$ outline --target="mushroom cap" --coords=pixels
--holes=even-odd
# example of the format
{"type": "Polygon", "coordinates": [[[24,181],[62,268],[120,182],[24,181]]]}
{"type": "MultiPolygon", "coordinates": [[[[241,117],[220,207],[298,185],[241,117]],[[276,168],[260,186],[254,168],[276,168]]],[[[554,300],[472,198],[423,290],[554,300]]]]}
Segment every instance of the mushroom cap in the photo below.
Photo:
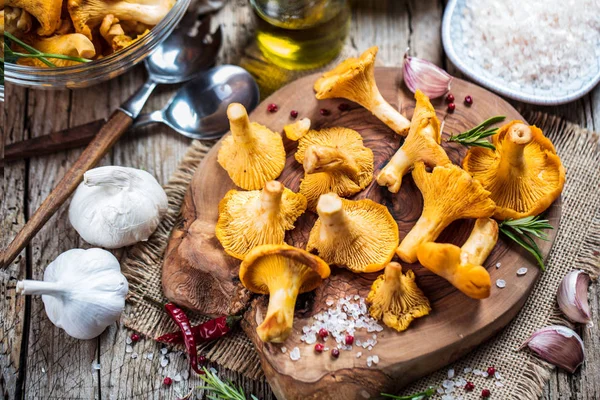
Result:
{"type": "Polygon", "coordinates": [[[449,223],[457,219],[466,218],[483,218],[490,217],[495,209],[495,203],[490,198],[490,192],[484,189],[480,182],[474,179],[461,168],[453,164],[434,167],[431,173],[427,172],[422,162],[417,162],[412,173],[413,178],[423,197],[424,203],[422,216],[435,220],[443,219],[449,223]]]}
{"type": "Polygon", "coordinates": [[[446,279],[462,292],[468,296],[475,299],[483,299],[490,296],[491,284],[491,279],[487,270],[482,265],[475,265],[467,262],[461,265],[461,248],[452,244],[429,242],[420,245],[417,253],[419,261],[422,266],[446,279]],[[447,271],[455,272],[461,276],[452,277],[448,275],[447,271]]]}
{"type": "Polygon", "coordinates": [[[26,11],[38,20],[40,26],[37,30],[37,34],[41,36],[48,36],[54,33],[61,24],[62,0],[6,0],[5,5],[7,6],[20,8],[26,11]]]}
{"type": "MultiPolygon", "coordinates": [[[[96,55],[95,49],[93,44],[85,35],[75,33],[53,36],[47,38],[31,35],[26,37],[25,41],[33,47],[42,52],[47,53],[58,54],[76,57],[80,57],[90,59],[96,55]]],[[[19,64],[24,65],[28,65],[40,67],[45,67],[47,66],[38,59],[28,58],[20,58],[19,64]]],[[[57,59],[48,57],[49,60],[59,67],[74,65],[79,65],[80,63],[76,61],[57,59]]]]}
{"type": "Polygon", "coordinates": [[[308,118],[304,118],[300,120],[288,125],[284,126],[284,131],[288,139],[293,141],[297,141],[308,133],[310,129],[311,124],[311,120],[308,118]]]}
{"type": "Polygon", "coordinates": [[[272,181],[267,183],[262,191],[244,191],[230,190],[219,204],[219,218],[215,230],[216,236],[228,254],[242,260],[250,250],[257,246],[265,244],[284,244],[285,231],[293,229],[296,219],[305,212],[307,203],[305,197],[286,188],[280,182],[272,181]]]}
{"type": "Polygon", "coordinates": [[[275,245],[264,245],[256,247],[247,254],[240,266],[239,277],[243,285],[252,292],[260,294],[269,294],[269,287],[274,281],[284,279],[300,279],[299,293],[309,292],[317,288],[330,274],[330,269],[327,263],[319,257],[301,249],[285,244],[277,244],[275,245]]]}
{"type": "Polygon", "coordinates": [[[498,204],[494,217],[500,220],[509,218],[516,219],[540,214],[548,208],[559,196],[562,191],[565,181],[565,170],[551,141],[543,135],[542,131],[535,126],[527,126],[521,121],[513,121],[500,128],[497,134],[493,136],[492,141],[497,150],[477,147],[472,147],[467,153],[463,161],[463,168],[476,179],[482,183],[483,187],[491,192],[491,198],[498,204]]]}
{"type": "Polygon", "coordinates": [[[254,190],[261,189],[265,183],[278,177],[284,169],[286,156],[282,138],[280,134],[274,132],[262,125],[254,122],[250,123],[245,109],[241,104],[233,103],[228,108],[228,115],[232,132],[222,140],[217,161],[228,173],[233,182],[238,186],[246,190],[254,190]]]}
{"type": "Polygon", "coordinates": [[[309,209],[314,210],[319,198],[322,194],[333,192],[343,197],[350,196],[359,192],[369,185],[373,178],[373,152],[368,148],[364,146],[362,136],[357,132],[351,129],[338,127],[333,127],[320,130],[311,130],[298,141],[298,147],[295,157],[298,162],[306,165],[305,157],[308,151],[313,154],[309,149],[324,146],[335,150],[353,166],[354,172],[349,172],[346,165],[332,165],[328,170],[314,173],[306,173],[300,185],[299,191],[306,196],[309,209]]]}
{"type": "Polygon", "coordinates": [[[376,88],[374,77],[374,64],[378,50],[377,45],[364,51],[359,58],[348,58],[331,70],[326,72],[315,82],[314,87],[317,99],[337,98],[339,97],[348,99],[360,104],[366,108],[370,108],[371,95],[373,88],[376,88]],[[365,75],[360,78],[359,75],[365,75]]]}
{"type": "Polygon", "coordinates": [[[430,314],[431,308],[429,301],[416,284],[414,272],[410,269],[403,275],[401,264],[394,262],[390,262],[385,268],[385,273],[379,276],[373,283],[366,301],[370,305],[369,310],[372,317],[378,320],[383,320],[385,325],[398,331],[405,331],[414,319],[430,314]]]}
{"type": "Polygon", "coordinates": [[[334,193],[321,195],[317,209],[319,216],[310,233],[306,249],[311,252],[315,252],[328,263],[345,267],[354,272],[358,273],[380,271],[392,259],[399,240],[398,225],[386,207],[368,199],[353,201],[340,198],[334,193]]]}

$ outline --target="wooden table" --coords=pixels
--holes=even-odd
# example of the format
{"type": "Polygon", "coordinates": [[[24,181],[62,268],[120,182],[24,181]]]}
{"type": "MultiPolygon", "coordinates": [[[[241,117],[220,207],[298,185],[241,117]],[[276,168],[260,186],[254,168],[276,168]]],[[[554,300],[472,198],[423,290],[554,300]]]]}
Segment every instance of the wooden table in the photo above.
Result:
{"type": "MultiPolygon", "coordinates": [[[[71,248],[88,247],[69,224],[66,204],[55,215],[7,271],[0,271],[2,302],[0,306],[0,398],[24,398],[171,399],[177,397],[176,387],[182,393],[198,381],[176,383],[169,391],[162,386],[163,376],[174,376],[185,369],[186,359],[172,354],[170,363],[165,369],[159,366],[159,346],[149,340],[134,345],[139,357],[134,359],[125,351],[127,338],[131,332],[115,324],[95,340],[81,341],[70,338],[47,319],[40,299],[15,297],[14,287],[17,279],[31,278],[41,279],[45,267],[61,253],[71,248]],[[152,361],[142,358],[149,352],[155,353],[152,361]],[[92,368],[92,363],[100,363],[99,371],[92,368]]],[[[444,0],[359,0],[354,4],[349,44],[358,51],[375,44],[381,46],[377,61],[382,65],[400,66],[404,50],[410,45],[413,55],[428,59],[456,74],[455,69],[446,60],[441,43],[440,29],[444,0]]],[[[3,117],[3,136],[6,144],[45,134],[107,116],[144,81],[144,68],[138,67],[132,71],[107,83],[84,90],[57,92],[27,90],[8,85],[3,117]]],[[[4,171],[5,176],[0,211],[0,246],[4,247],[24,224],[79,154],[79,149],[8,165],[4,171]]],[[[102,165],[120,165],[146,169],[162,183],[166,182],[191,142],[160,125],[127,134],[102,161],[102,165]]],[[[544,391],[544,399],[592,399],[600,393],[600,329],[598,325],[582,334],[586,349],[586,376],[554,371],[544,391]]],[[[252,19],[248,0],[231,0],[215,17],[213,22],[223,24],[225,37],[219,63],[238,63],[252,38],[252,19]]],[[[523,109],[538,109],[564,117],[591,130],[600,131],[600,86],[577,102],[555,107],[537,107],[515,104],[523,109]]],[[[163,105],[172,92],[173,88],[160,88],[148,103],[147,110],[153,110],[163,105]]],[[[595,320],[599,318],[600,290],[596,284],[592,289],[590,302],[595,320]]],[[[260,388],[248,388],[260,396],[260,388]]]]}

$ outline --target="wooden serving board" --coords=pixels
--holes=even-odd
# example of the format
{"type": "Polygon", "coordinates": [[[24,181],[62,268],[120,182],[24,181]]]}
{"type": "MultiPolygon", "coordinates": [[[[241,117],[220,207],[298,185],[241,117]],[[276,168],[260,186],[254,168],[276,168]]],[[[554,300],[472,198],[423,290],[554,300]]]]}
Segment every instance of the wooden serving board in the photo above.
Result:
{"type": "MultiPolygon", "coordinates": [[[[356,274],[334,267],[330,278],[314,292],[301,295],[297,303],[293,332],[284,345],[288,350],[284,355],[279,345],[261,343],[254,331],[266,312],[267,296],[253,297],[240,285],[238,277],[239,261],[227,256],[213,234],[218,215],[218,203],[227,191],[236,187],[216,161],[219,143],[208,154],[195,174],[182,209],[182,221],[174,231],[167,250],[163,271],[163,288],[169,300],[210,315],[240,312],[247,307],[243,326],[259,353],[267,379],[278,399],[358,399],[375,398],[382,392],[392,393],[408,383],[458,359],[503,328],[523,306],[540,273],[539,268],[525,252],[501,238],[486,263],[492,279],[491,297],[481,301],[468,298],[445,281],[417,264],[402,266],[414,269],[418,284],[431,301],[432,311],[429,316],[415,320],[403,334],[387,328],[378,334],[378,342],[372,351],[356,347],[351,351],[343,351],[336,361],[327,354],[315,354],[312,346],[301,343],[302,327],[310,323],[311,316],[327,308],[325,301],[356,294],[366,297],[377,274],[356,274]],[[380,363],[370,368],[366,364],[367,355],[379,355],[380,363]],[[301,359],[293,362],[288,354],[293,347],[300,347],[301,359]],[[515,272],[522,267],[530,268],[525,276],[518,277],[515,272]],[[497,279],[506,280],[506,287],[500,290],[495,284],[497,279]],[[363,353],[362,358],[355,358],[358,351],[363,353]]],[[[249,117],[277,132],[290,122],[289,110],[297,110],[300,117],[309,117],[315,129],[333,126],[353,128],[363,136],[365,145],[374,151],[375,176],[398,148],[402,139],[362,107],[341,99],[317,101],[312,88],[318,73],[295,81],[269,96],[249,117]],[[265,106],[275,102],[279,107],[278,113],[268,113],[265,106]],[[352,104],[349,111],[339,112],[338,105],[343,102],[352,104]],[[319,109],[330,109],[331,115],[321,116],[319,109]]],[[[433,101],[441,121],[445,121],[444,136],[464,131],[495,115],[506,115],[508,121],[522,118],[514,108],[497,96],[471,83],[455,79],[451,90],[457,100],[456,112],[448,115],[443,98],[433,101]],[[461,102],[467,94],[473,96],[474,104],[468,107],[461,102]]],[[[419,218],[422,208],[422,198],[411,177],[406,176],[399,194],[392,194],[374,182],[354,198],[369,198],[387,206],[398,223],[401,240],[419,218]]],[[[397,68],[377,68],[375,76],[382,95],[406,116],[411,116],[415,103],[412,95],[401,82],[401,71],[397,68]]],[[[294,160],[296,143],[283,139],[288,156],[285,169],[279,180],[297,192],[304,168],[294,160]]],[[[295,230],[287,234],[286,242],[304,248],[310,230],[316,218],[315,214],[308,212],[297,221],[295,230]]],[[[437,241],[462,245],[470,233],[474,221],[457,221],[447,228],[437,241]]],[[[539,244],[545,256],[549,253],[558,228],[561,205],[560,198],[545,214],[554,227],[549,241],[539,244]]],[[[459,164],[466,151],[462,145],[443,143],[444,148],[454,163],[459,164]]],[[[356,339],[363,340],[372,337],[364,330],[357,330],[356,339]]]]}

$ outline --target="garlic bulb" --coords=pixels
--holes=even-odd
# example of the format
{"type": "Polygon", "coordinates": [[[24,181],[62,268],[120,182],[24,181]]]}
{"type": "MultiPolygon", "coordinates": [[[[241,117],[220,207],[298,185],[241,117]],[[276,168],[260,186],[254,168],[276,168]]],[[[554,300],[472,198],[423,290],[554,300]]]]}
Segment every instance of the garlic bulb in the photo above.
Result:
{"type": "Polygon", "coordinates": [[[45,269],[43,281],[27,280],[19,281],[16,287],[17,293],[25,295],[42,295],[46,313],[54,325],[65,330],[68,335],[78,339],[90,339],[96,337],[102,333],[106,327],[118,320],[125,304],[125,300],[128,290],[128,283],[125,277],[121,274],[119,262],[110,252],[96,248],[86,250],[82,249],[73,249],[61,254],[45,269]]]}
{"type": "Polygon", "coordinates": [[[145,171],[131,168],[112,166],[107,166],[88,170],[84,175],[84,180],[77,189],[71,202],[69,210],[69,218],[72,225],[85,241],[93,245],[111,249],[127,246],[140,241],[145,241],[155,230],[168,207],[168,202],[166,194],[154,177],[145,171]]]}
{"type": "Polygon", "coordinates": [[[543,328],[533,333],[529,339],[521,346],[521,349],[526,346],[542,359],[554,365],[562,368],[572,373],[583,363],[584,357],[584,344],[578,334],[568,327],[559,325],[556,325],[543,328]]]}
{"type": "Polygon", "coordinates": [[[589,275],[583,271],[579,270],[575,270],[568,273],[563,279],[558,289],[557,300],[559,306],[561,310],[571,321],[586,324],[593,326],[588,301],[588,287],[590,280],[589,275]]]}

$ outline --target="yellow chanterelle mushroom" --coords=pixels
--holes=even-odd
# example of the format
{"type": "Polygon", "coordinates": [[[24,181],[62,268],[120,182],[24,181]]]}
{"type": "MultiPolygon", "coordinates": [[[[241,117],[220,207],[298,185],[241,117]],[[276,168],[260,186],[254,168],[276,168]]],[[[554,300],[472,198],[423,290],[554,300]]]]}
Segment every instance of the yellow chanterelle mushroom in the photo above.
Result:
{"type": "Polygon", "coordinates": [[[440,145],[441,137],[440,123],[436,115],[435,110],[431,104],[428,97],[419,90],[415,92],[416,104],[415,110],[410,125],[409,133],[403,144],[377,176],[377,183],[382,186],[387,186],[389,191],[396,194],[400,188],[403,176],[408,173],[416,161],[421,161],[432,167],[451,163],[446,153],[440,145]]]}
{"type": "Polygon", "coordinates": [[[318,287],[330,274],[330,269],[326,262],[320,258],[305,251],[288,245],[264,245],[255,248],[246,256],[240,267],[239,277],[243,285],[249,290],[255,293],[269,295],[269,303],[266,316],[257,329],[258,336],[264,342],[282,343],[286,340],[292,330],[295,305],[298,294],[311,291],[318,287]]]}
{"type": "Polygon", "coordinates": [[[32,16],[40,23],[36,33],[41,36],[48,36],[53,34],[61,24],[62,0],[6,0],[4,5],[8,7],[13,7],[21,9],[25,11],[32,16]]]}
{"type": "Polygon", "coordinates": [[[477,219],[471,234],[462,247],[451,244],[430,242],[421,244],[417,253],[419,261],[424,267],[447,280],[458,289],[469,297],[476,299],[483,299],[490,296],[491,282],[489,273],[482,265],[496,244],[498,237],[498,225],[494,220],[487,218],[477,219]]]}
{"type": "Polygon", "coordinates": [[[379,204],[367,199],[355,201],[343,199],[333,193],[321,195],[318,203],[317,210],[319,217],[311,231],[307,245],[307,251],[315,252],[328,263],[345,267],[356,273],[379,271],[392,259],[399,239],[398,225],[385,206],[379,204]]]}
{"type": "Polygon", "coordinates": [[[225,137],[222,142],[217,161],[227,172],[234,183],[241,188],[248,190],[254,190],[261,189],[265,183],[278,177],[284,169],[286,156],[281,135],[270,130],[266,127],[255,122],[250,123],[246,110],[242,104],[233,103],[228,106],[227,113],[230,123],[231,134],[225,137]]]}
{"type": "MultiPolygon", "coordinates": [[[[45,53],[57,54],[90,59],[95,56],[95,49],[93,44],[88,38],[80,34],[74,33],[63,35],[53,36],[46,38],[33,36],[26,39],[29,44],[38,50],[45,53]]],[[[46,66],[39,59],[31,58],[21,58],[17,62],[22,65],[28,65],[40,67],[46,66]]],[[[80,65],[80,62],[51,58],[49,56],[48,60],[60,67],[74,65],[80,65]]]]}
{"type": "Polygon", "coordinates": [[[498,133],[492,137],[492,142],[497,150],[475,147],[469,150],[463,161],[463,168],[475,178],[481,182],[484,188],[491,192],[491,198],[496,202],[497,206],[494,217],[501,220],[510,218],[515,219],[537,215],[546,210],[559,196],[562,191],[565,181],[565,170],[550,140],[544,136],[541,130],[534,126],[529,126],[520,121],[513,121],[499,129],[498,133]]]}
{"type": "Polygon", "coordinates": [[[296,219],[303,214],[306,208],[306,198],[301,194],[297,194],[286,188],[280,182],[272,181],[267,183],[262,191],[242,191],[232,190],[228,192],[219,204],[219,217],[216,227],[216,236],[228,254],[241,260],[254,247],[265,244],[284,244],[285,231],[293,229],[296,219]]]}
{"type": "Polygon", "coordinates": [[[373,154],[371,150],[364,146],[362,137],[358,132],[347,128],[336,127],[323,129],[319,131],[311,130],[299,139],[297,151],[295,155],[296,160],[304,165],[305,175],[301,183],[299,191],[306,196],[309,209],[314,210],[320,195],[332,192],[344,197],[350,196],[364,189],[373,180],[373,154]]]}
{"type": "Polygon", "coordinates": [[[284,131],[288,139],[295,141],[297,141],[307,134],[309,131],[311,126],[311,122],[309,118],[304,118],[296,122],[285,126],[284,127],[284,131]]]}
{"type": "Polygon", "coordinates": [[[383,320],[385,325],[398,331],[403,331],[407,329],[410,324],[414,319],[428,315],[431,310],[429,301],[416,284],[414,272],[410,269],[403,275],[401,264],[394,262],[390,262],[385,268],[384,274],[379,276],[372,285],[371,290],[365,302],[370,305],[369,311],[371,316],[378,320],[383,320]]]}
{"type": "Polygon", "coordinates": [[[405,135],[409,128],[410,121],[388,103],[381,94],[376,84],[374,74],[374,64],[378,49],[376,46],[368,49],[358,58],[348,58],[332,70],[326,72],[313,84],[317,99],[344,98],[359,104],[368,110],[398,134],[405,135]]]}
{"type": "Polygon", "coordinates": [[[482,187],[480,183],[459,167],[452,164],[435,167],[431,173],[427,172],[422,162],[417,162],[412,173],[413,178],[423,197],[424,204],[422,213],[416,224],[409,232],[402,241],[396,252],[403,261],[413,263],[417,261],[417,250],[422,243],[434,241],[451,222],[464,218],[485,218],[493,215],[495,208],[495,204],[489,197],[490,193],[482,187]]]}

